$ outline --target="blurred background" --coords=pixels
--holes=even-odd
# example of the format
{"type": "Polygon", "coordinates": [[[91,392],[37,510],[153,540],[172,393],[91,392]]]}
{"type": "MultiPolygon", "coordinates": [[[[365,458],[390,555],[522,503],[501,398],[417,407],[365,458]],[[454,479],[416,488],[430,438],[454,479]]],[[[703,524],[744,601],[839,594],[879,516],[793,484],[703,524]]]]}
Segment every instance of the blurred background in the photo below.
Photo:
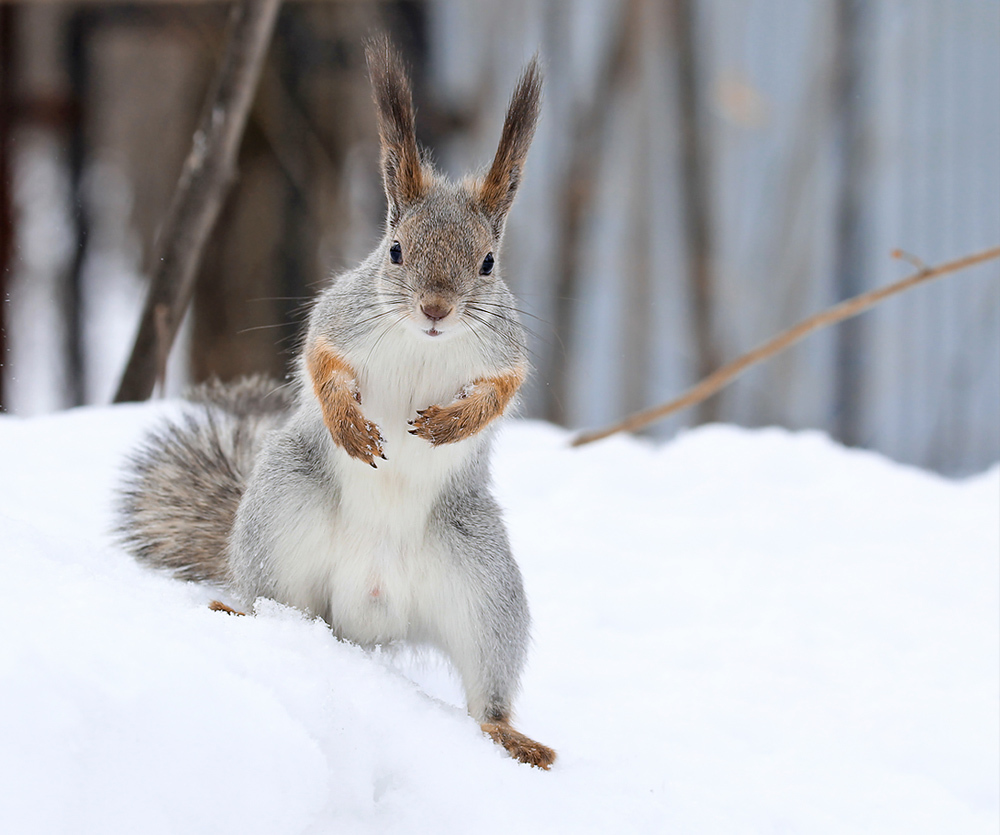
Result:
{"type": "MultiPolygon", "coordinates": [[[[384,216],[373,114],[363,57],[363,38],[387,29],[413,69],[420,141],[432,149],[438,168],[456,177],[490,163],[508,95],[523,64],[537,49],[547,69],[543,115],[505,241],[505,274],[525,310],[534,369],[523,412],[571,427],[593,427],[670,398],[712,370],[812,312],[915,271],[889,254],[898,247],[930,265],[1000,244],[1000,0],[399,0],[285,0],[241,150],[239,181],[229,195],[201,267],[195,302],[169,364],[166,394],[213,374],[225,379],[255,371],[286,375],[310,299],[334,273],[358,262],[378,240],[384,216]]],[[[223,43],[228,6],[212,2],[0,2],[0,403],[7,413],[28,416],[79,405],[110,403],[132,343],[144,295],[147,260],[183,163],[223,43]]],[[[995,261],[890,300],[860,318],[818,334],[748,374],[715,398],[650,430],[657,437],[706,421],[821,429],[844,441],[948,474],[974,473],[1000,459],[1000,262],[995,261]]]]}

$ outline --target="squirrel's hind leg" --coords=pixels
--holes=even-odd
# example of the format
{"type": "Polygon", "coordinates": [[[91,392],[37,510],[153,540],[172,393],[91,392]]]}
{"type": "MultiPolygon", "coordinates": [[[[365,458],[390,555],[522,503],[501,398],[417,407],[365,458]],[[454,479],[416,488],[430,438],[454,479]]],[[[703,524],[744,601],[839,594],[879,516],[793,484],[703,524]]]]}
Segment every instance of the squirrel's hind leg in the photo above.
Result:
{"type": "Polygon", "coordinates": [[[499,721],[482,723],[481,728],[493,741],[505,748],[513,758],[530,765],[546,770],[550,768],[556,758],[555,750],[535,741],[516,730],[505,720],[499,721]]]}

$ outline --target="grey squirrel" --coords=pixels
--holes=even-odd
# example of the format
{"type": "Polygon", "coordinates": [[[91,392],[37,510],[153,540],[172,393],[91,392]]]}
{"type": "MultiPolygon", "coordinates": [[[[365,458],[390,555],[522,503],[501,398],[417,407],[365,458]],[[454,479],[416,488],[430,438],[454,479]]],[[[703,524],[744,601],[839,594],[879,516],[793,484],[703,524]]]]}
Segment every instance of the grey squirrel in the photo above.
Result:
{"type": "Polygon", "coordinates": [[[469,711],[489,736],[522,762],[548,769],[556,753],[515,730],[509,723],[529,640],[529,614],[521,578],[491,486],[489,463],[494,425],[511,403],[528,370],[524,335],[511,293],[502,279],[501,241],[540,110],[541,76],[536,58],[526,65],[510,101],[495,158],[485,176],[452,183],[435,172],[417,149],[410,83],[401,60],[385,37],[367,47],[381,146],[381,172],[389,208],[384,237],[361,265],[341,275],[316,299],[291,391],[261,379],[201,386],[189,396],[195,407],[183,419],[155,428],[131,459],[118,511],[123,542],[139,559],[188,579],[222,582],[246,609],[263,595],[323,618],[338,637],[366,646],[400,642],[436,646],[450,658],[462,679],[469,711]]]}

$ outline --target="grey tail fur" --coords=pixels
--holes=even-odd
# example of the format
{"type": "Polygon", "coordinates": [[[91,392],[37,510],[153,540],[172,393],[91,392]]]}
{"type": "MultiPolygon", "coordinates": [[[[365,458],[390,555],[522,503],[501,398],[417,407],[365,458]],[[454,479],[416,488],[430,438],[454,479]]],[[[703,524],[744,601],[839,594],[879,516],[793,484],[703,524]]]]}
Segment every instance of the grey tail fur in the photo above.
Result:
{"type": "Polygon", "coordinates": [[[178,421],[168,421],[150,431],[126,465],[126,478],[119,495],[117,532],[126,548],[139,560],[150,565],[171,570],[178,578],[223,583],[227,577],[227,541],[244,488],[265,433],[283,424],[293,408],[294,394],[281,384],[260,376],[225,385],[215,381],[194,388],[186,397],[195,407],[178,421]]]}

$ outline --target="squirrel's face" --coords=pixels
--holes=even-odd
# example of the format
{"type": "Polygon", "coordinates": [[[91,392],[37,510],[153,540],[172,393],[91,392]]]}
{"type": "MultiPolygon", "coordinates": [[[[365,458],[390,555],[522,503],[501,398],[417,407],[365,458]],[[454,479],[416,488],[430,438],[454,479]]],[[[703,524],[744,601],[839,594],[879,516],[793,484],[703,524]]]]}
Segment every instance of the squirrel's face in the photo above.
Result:
{"type": "Polygon", "coordinates": [[[411,208],[389,232],[383,243],[383,298],[403,313],[409,325],[431,338],[439,338],[473,326],[482,319],[480,303],[487,302],[493,297],[500,282],[497,260],[498,241],[487,217],[477,210],[473,195],[460,186],[433,192],[411,208]]]}

